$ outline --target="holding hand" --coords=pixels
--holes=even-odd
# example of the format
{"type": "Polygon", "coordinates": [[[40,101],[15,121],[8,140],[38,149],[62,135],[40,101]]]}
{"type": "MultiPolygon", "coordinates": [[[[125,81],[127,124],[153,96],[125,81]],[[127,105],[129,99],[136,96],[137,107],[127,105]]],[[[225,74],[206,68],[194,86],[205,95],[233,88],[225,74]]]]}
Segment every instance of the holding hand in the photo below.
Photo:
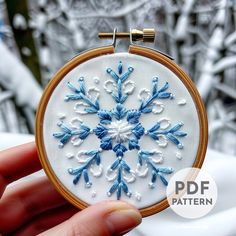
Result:
{"type": "Polygon", "coordinates": [[[57,192],[46,177],[42,177],[34,180],[20,183],[6,189],[7,185],[21,178],[42,169],[38,158],[36,148],[34,143],[29,143],[0,152],[0,235],[14,235],[31,236],[39,234],[48,236],[52,235],[83,236],[98,236],[121,235],[129,231],[141,222],[141,216],[138,210],[127,203],[120,201],[105,201],[89,207],[82,211],[78,212],[78,209],[74,207],[70,204],[60,195],[57,192]]]}

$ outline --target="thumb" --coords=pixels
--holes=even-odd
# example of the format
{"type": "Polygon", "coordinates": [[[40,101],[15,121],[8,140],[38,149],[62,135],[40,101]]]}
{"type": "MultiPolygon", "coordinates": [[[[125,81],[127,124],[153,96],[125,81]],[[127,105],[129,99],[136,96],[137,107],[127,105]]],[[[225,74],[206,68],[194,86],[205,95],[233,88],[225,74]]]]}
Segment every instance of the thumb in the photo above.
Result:
{"type": "Polygon", "coordinates": [[[120,201],[106,201],[91,206],[80,212],[76,214],[68,220],[57,226],[39,235],[44,236],[56,235],[59,236],[63,235],[72,236],[100,236],[121,235],[126,233],[132,229],[139,224],[140,224],[142,219],[139,211],[132,206],[127,203],[120,201]]]}

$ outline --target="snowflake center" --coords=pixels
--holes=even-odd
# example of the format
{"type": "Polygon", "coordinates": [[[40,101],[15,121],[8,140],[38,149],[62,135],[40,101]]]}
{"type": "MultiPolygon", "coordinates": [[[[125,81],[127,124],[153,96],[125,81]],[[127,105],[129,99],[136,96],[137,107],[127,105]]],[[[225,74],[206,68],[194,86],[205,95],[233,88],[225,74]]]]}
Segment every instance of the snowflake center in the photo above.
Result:
{"type": "Polygon", "coordinates": [[[126,120],[117,120],[119,121],[114,121],[110,124],[107,126],[109,130],[108,131],[109,134],[111,138],[115,139],[118,143],[127,141],[132,133],[132,131],[133,125],[129,124],[126,120]]]}

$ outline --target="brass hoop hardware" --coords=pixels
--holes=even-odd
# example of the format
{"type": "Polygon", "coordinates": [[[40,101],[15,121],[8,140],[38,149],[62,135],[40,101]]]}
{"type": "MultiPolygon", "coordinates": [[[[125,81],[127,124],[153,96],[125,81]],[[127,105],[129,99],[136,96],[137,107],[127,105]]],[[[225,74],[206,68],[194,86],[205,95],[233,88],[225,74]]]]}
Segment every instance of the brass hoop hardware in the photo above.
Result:
{"type": "Polygon", "coordinates": [[[130,32],[100,32],[97,36],[101,39],[111,39],[115,37],[116,38],[125,39],[129,39],[129,37],[131,41],[137,41],[150,42],[154,42],[155,38],[155,30],[152,28],[146,28],[142,30],[135,29],[131,29],[130,32]]]}

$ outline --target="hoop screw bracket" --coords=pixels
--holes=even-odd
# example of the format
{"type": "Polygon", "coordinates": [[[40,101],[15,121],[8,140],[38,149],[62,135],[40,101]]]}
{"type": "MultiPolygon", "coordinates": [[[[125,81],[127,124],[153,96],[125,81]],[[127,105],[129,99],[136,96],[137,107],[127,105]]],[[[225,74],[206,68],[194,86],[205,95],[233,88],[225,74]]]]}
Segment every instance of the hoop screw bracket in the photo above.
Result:
{"type": "Polygon", "coordinates": [[[132,42],[133,41],[137,41],[150,42],[154,42],[155,36],[155,30],[152,28],[146,28],[142,30],[133,29],[129,32],[114,32],[116,33],[110,32],[100,32],[98,35],[99,38],[102,39],[109,39],[114,37],[115,35],[115,38],[128,39],[130,38],[132,42]]]}

